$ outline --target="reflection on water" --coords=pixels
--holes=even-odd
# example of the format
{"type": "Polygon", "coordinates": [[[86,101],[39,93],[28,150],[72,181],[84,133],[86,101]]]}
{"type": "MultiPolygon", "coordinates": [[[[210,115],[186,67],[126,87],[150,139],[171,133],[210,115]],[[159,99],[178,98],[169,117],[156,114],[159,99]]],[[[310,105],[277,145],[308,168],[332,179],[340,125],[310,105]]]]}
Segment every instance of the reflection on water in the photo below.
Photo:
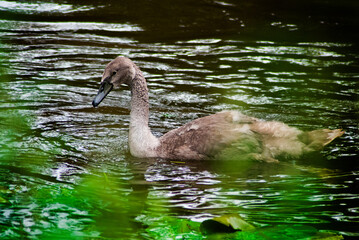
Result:
{"type": "Polygon", "coordinates": [[[60,13],[65,14],[73,12],[85,11],[94,10],[90,6],[86,6],[74,7],[75,6],[70,4],[44,3],[39,2],[35,3],[28,3],[24,2],[20,3],[11,1],[0,1],[0,8],[2,11],[13,12],[28,14],[41,13],[60,13]]]}
{"type": "Polygon", "coordinates": [[[267,5],[258,0],[240,4],[235,1],[192,1],[152,2],[138,1],[134,3],[105,1],[80,3],[69,1],[65,3],[0,1],[0,54],[1,60],[0,81],[0,237],[5,238],[103,238],[107,239],[123,237],[127,239],[151,238],[151,232],[158,228],[166,229],[165,219],[188,219],[198,222],[226,213],[239,213],[259,228],[284,224],[306,224],[321,230],[330,230],[349,238],[358,237],[358,135],[358,56],[357,33],[353,30],[358,22],[357,5],[347,0],[345,5],[316,1],[310,9],[301,1],[293,1],[294,6],[274,1],[273,5],[267,5]],[[130,57],[141,67],[148,81],[151,104],[150,124],[153,131],[158,136],[195,118],[226,109],[236,109],[259,118],[282,121],[305,130],[323,128],[343,128],[347,133],[320,153],[277,164],[230,162],[191,162],[137,159],[128,154],[127,137],[130,92],[124,89],[110,93],[100,108],[92,109],[91,102],[97,91],[104,65],[118,55],[130,57]]]}

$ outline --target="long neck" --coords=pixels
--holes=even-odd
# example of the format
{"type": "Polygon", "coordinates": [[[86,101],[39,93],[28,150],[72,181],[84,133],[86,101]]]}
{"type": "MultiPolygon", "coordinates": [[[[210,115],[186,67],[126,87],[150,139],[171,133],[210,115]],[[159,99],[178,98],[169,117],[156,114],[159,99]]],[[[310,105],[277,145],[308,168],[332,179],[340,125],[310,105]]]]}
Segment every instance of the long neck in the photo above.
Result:
{"type": "Polygon", "coordinates": [[[130,126],[129,133],[129,144],[130,150],[132,155],[138,157],[156,157],[155,150],[159,144],[159,140],[152,134],[148,125],[149,117],[149,102],[148,91],[146,81],[139,69],[137,69],[137,73],[130,86],[132,95],[131,100],[130,126]]]}

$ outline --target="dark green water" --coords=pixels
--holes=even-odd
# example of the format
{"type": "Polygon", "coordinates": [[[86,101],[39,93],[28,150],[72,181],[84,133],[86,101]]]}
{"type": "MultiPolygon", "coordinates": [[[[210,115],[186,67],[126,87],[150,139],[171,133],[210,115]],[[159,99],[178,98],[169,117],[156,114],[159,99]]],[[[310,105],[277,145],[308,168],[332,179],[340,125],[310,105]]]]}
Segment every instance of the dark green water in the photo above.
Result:
{"type": "Polygon", "coordinates": [[[1,239],[160,239],[203,238],[199,233],[182,234],[178,231],[171,232],[171,222],[179,223],[182,218],[196,222],[227,213],[237,213],[260,229],[273,229],[300,225],[320,231],[327,230],[341,235],[346,239],[359,238],[358,90],[359,72],[359,3],[355,1],[212,1],[208,0],[190,1],[70,1],[45,1],[24,2],[0,1],[0,234],[1,239]],[[111,93],[98,109],[90,104],[97,91],[104,65],[118,55],[128,56],[141,67],[148,81],[151,104],[150,124],[153,132],[160,135],[193,119],[227,109],[236,109],[261,119],[282,121],[304,130],[324,128],[343,128],[347,133],[320,153],[276,164],[225,162],[172,162],[158,159],[150,160],[133,158],[128,154],[127,137],[130,92],[125,88],[111,93]]]}

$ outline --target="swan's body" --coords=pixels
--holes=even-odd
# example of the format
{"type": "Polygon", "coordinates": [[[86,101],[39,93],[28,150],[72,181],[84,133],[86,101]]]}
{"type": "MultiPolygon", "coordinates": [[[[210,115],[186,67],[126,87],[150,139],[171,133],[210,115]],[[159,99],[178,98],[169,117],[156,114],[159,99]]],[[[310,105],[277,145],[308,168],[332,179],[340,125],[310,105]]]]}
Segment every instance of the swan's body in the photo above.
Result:
{"type": "Polygon", "coordinates": [[[152,134],[148,125],[149,113],[148,91],[146,81],[141,71],[130,59],[123,57],[117,57],[106,66],[102,79],[100,89],[92,104],[96,107],[113,88],[126,83],[130,88],[132,92],[129,137],[129,145],[130,151],[133,156],[142,158],[155,157],[171,159],[186,159],[199,160],[212,158],[227,159],[253,159],[274,162],[277,156],[282,155],[297,157],[304,153],[319,150],[336,138],[344,133],[340,129],[332,130],[325,129],[305,132],[280,122],[272,121],[268,122],[244,115],[236,111],[225,111],[194,120],[177,129],[172,130],[158,139],[152,134]]]}

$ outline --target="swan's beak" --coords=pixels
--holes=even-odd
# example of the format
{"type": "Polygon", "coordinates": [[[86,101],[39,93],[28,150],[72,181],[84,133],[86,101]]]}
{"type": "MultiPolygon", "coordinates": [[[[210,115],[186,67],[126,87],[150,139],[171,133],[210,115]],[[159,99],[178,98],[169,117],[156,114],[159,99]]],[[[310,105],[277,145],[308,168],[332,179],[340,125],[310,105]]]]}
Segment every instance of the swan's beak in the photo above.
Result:
{"type": "Polygon", "coordinates": [[[113,84],[108,81],[109,79],[106,78],[101,84],[98,92],[96,97],[94,99],[92,103],[93,106],[96,107],[97,107],[108,94],[113,88],[113,84]]]}

